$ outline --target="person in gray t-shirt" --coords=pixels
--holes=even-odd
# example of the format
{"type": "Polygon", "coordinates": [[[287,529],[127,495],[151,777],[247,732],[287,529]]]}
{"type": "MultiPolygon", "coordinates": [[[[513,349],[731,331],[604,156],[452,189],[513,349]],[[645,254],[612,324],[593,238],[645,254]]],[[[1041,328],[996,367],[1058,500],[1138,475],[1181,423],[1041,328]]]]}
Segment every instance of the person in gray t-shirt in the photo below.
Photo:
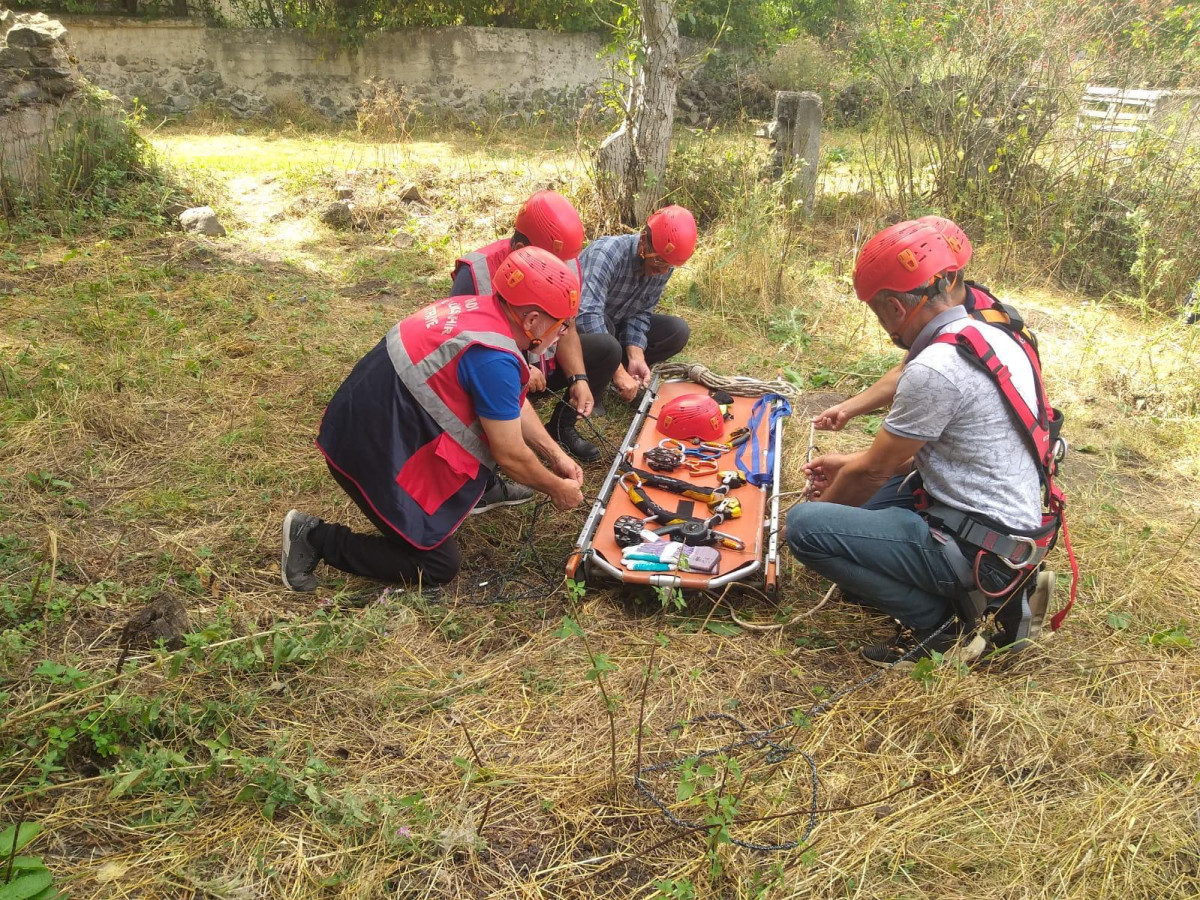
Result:
{"type": "MultiPolygon", "coordinates": [[[[874,496],[884,488],[896,493],[908,476],[919,476],[927,493],[938,503],[991,520],[1017,533],[1041,525],[1039,469],[994,383],[947,344],[931,344],[938,335],[973,325],[1012,374],[1018,393],[1036,409],[1037,378],[1024,352],[1012,337],[999,328],[971,320],[948,294],[957,261],[941,232],[914,221],[883,230],[864,246],[855,267],[855,288],[896,344],[910,351],[889,414],[870,448],[857,454],[826,454],[805,465],[811,483],[810,502],[796,505],[787,516],[787,541],[794,555],[808,567],[839,584],[846,596],[898,619],[910,635],[862,650],[864,657],[876,665],[909,664],[933,651],[949,652],[966,634],[956,612],[966,606],[969,579],[952,538],[931,528],[900,492],[896,502],[874,496]]],[[[989,591],[1003,587],[1005,574],[995,570],[984,575],[989,591]]],[[[966,657],[982,650],[983,641],[977,637],[964,649],[966,657]]]]}

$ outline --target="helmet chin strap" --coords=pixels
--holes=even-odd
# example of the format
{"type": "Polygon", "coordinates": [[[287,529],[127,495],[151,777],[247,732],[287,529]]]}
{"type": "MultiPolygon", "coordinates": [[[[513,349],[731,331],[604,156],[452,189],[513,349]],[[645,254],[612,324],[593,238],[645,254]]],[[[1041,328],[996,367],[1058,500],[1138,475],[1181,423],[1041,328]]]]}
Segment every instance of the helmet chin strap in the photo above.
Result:
{"type": "Polygon", "coordinates": [[[530,343],[529,349],[536,349],[540,347],[544,341],[552,332],[556,332],[565,320],[561,319],[555,320],[551,326],[544,331],[540,336],[536,336],[523,326],[525,325],[517,318],[515,311],[510,304],[506,301],[504,305],[507,314],[511,322],[522,331],[530,343]]]}
{"type": "Polygon", "coordinates": [[[947,276],[939,275],[926,287],[919,302],[910,310],[906,313],[897,329],[896,334],[902,337],[904,331],[912,320],[923,308],[929,300],[933,292],[937,292],[944,289],[944,280],[947,276]]]}
{"type": "Polygon", "coordinates": [[[910,310],[905,315],[897,329],[897,334],[903,336],[903,332],[914,317],[920,312],[927,302],[929,298],[929,294],[925,293],[917,304],[910,310]]]}

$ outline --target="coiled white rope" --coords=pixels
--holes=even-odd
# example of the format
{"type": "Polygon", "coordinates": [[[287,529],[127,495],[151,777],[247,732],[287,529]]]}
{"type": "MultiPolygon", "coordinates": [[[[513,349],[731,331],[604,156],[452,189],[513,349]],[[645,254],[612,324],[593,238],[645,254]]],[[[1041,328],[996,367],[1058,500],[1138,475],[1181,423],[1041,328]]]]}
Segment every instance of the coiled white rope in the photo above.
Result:
{"type": "Polygon", "coordinates": [[[655,368],[661,379],[685,378],[710,389],[725,391],[733,396],[756,397],[769,393],[777,393],[792,401],[799,400],[802,393],[797,386],[783,379],[765,381],[743,376],[725,376],[719,375],[700,363],[659,363],[655,368]]]}

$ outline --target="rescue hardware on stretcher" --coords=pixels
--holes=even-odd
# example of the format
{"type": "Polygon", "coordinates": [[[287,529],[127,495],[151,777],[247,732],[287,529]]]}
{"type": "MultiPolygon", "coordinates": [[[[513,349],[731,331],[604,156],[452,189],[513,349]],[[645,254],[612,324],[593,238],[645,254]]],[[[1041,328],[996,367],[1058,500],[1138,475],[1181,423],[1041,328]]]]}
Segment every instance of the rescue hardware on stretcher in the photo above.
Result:
{"type": "Polygon", "coordinates": [[[645,393],[593,505],[565,570],[574,580],[611,579],[623,583],[692,590],[712,590],[738,581],[755,584],[774,597],[778,592],[780,472],[784,418],[791,412],[787,399],[775,393],[748,399],[718,392],[711,406],[695,397],[706,389],[682,378],[662,382],[656,375],[645,393]],[[674,415],[681,411],[703,417],[703,438],[670,437],[674,415]],[[663,437],[663,409],[667,409],[667,437],[663,437]]]}

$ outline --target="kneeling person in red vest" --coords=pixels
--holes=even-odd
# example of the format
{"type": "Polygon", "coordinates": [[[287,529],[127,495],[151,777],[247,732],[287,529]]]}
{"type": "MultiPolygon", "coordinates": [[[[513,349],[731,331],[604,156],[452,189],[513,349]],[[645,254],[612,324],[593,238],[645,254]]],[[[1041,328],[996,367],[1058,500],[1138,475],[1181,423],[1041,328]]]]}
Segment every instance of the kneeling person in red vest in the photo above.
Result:
{"type": "Polygon", "coordinates": [[[380,532],[367,535],[292,509],[284,520],[281,568],[284,584],[292,590],[311,591],[318,585],[313,572],[321,560],[340,570],[386,582],[445,584],[457,574],[461,559],[454,533],[471,512],[529,499],[530,494],[513,498],[510,487],[492,478],[498,465],[516,482],[547,494],[559,510],[582,504],[582,471],[552,440],[526,399],[529,376],[522,354],[528,349],[552,345],[579,309],[578,276],[549,252],[530,247],[513,252],[497,270],[494,294],[450,298],[436,302],[398,323],[355,367],[328,405],[316,440],[333,477],[380,532]]]}
{"type": "MultiPolygon", "coordinates": [[[[489,293],[498,268],[510,253],[524,246],[535,246],[553,253],[583,280],[578,257],[583,246],[584,230],[579,214],[565,197],[552,190],[542,190],[529,197],[517,213],[512,236],[491,243],[456,260],[451,296],[489,293]]],[[[548,425],[549,433],[572,455],[586,463],[600,458],[600,450],[574,430],[578,417],[592,415],[594,402],[590,384],[606,382],[612,373],[606,361],[584,351],[573,319],[555,346],[544,353],[527,352],[526,359],[529,366],[529,393],[537,395],[550,388],[556,391],[568,390],[568,402],[560,401],[555,407],[548,425]]]]}
{"type": "Polygon", "coordinates": [[[1002,630],[998,645],[1022,647],[1039,632],[1054,579],[1038,579],[1042,561],[1053,544],[1061,524],[1062,496],[1052,483],[1056,449],[1051,438],[1053,413],[1045,397],[1036,352],[1004,328],[975,320],[949,293],[959,262],[940,231],[904,223],[879,233],[864,246],[855,265],[854,288],[896,344],[908,350],[890,412],[869,449],[858,453],[824,455],[806,464],[814,502],[797,504],[787,515],[786,536],[792,552],[803,564],[838,584],[847,597],[889,615],[904,626],[894,640],[862,649],[865,658],[876,665],[909,664],[936,651],[960,650],[966,659],[981,652],[983,641],[970,633],[984,611],[995,608],[1002,630]]]}

